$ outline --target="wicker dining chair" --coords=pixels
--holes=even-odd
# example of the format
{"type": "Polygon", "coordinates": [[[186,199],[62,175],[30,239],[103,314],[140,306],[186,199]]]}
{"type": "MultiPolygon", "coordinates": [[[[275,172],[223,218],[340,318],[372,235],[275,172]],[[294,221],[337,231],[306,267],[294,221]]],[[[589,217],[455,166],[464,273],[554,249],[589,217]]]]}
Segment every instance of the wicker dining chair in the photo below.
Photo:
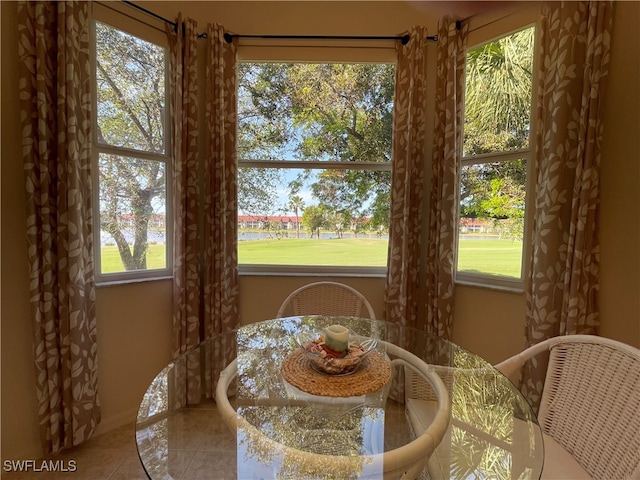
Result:
{"type": "Polygon", "coordinates": [[[276,318],[280,318],[289,312],[293,315],[332,315],[361,317],[363,306],[369,318],[375,319],[375,314],[371,305],[362,293],[351,287],[342,283],[327,281],[309,283],[297,289],[287,296],[277,313],[276,318]]]}
{"type": "Polygon", "coordinates": [[[549,352],[549,360],[538,417],[542,429],[545,448],[545,458],[542,478],[574,479],[581,478],[591,478],[601,480],[640,478],[640,350],[620,342],[594,335],[567,335],[547,339],[498,364],[496,368],[512,380],[516,380],[525,362],[543,352],[549,352]]]}

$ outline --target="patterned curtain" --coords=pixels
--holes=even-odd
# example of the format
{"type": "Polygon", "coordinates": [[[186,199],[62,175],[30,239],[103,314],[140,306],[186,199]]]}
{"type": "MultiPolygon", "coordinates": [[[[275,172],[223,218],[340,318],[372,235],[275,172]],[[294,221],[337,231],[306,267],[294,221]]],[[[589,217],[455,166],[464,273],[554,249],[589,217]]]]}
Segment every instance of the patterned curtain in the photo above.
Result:
{"type": "MultiPolygon", "coordinates": [[[[173,325],[173,356],[176,358],[201,341],[201,308],[200,253],[201,247],[199,231],[200,206],[200,196],[198,150],[197,71],[197,42],[196,21],[179,17],[176,22],[177,29],[167,26],[170,49],[170,63],[173,160],[173,208],[174,242],[173,269],[173,302],[174,306],[173,325]]],[[[186,387],[175,389],[180,393],[176,399],[180,404],[200,402],[201,392],[199,359],[179,363],[186,368],[178,373],[177,378],[186,387]]]]}
{"type": "Polygon", "coordinates": [[[205,129],[205,154],[199,156],[198,143],[197,39],[196,24],[193,20],[183,21],[179,16],[177,31],[168,30],[171,52],[171,77],[174,149],[174,229],[174,357],[184,354],[188,355],[176,377],[178,384],[176,400],[177,404],[198,403],[203,395],[213,396],[219,372],[234,358],[236,352],[231,347],[225,352],[192,349],[205,339],[236,328],[238,324],[237,226],[236,215],[237,193],[236,128],[236,45],[225,41],[223,27],[216,25],[208,25],[206,40],[205,129]]]}
{"type": "Polygon", "coordinates": [[[450,17],[444,17],[440,23],[438,37],[436,100],[436,113],[430,203],[427,275],[427,333],[450,339],[452,333],[455,269],[455,260],[459,196],[460,160],[462,156],[462,138],[464,94],[464,75],[466,54],[467,24],[460,24],[450,17]]]}
{"type": "Polygon", "coordinates": [[[393,165],[390,210],[390,227],[385,304],[385,320],[405,326],[418,327],[418,294],[421,248],[420,244],[423,194],[423,171],[426,147],[426,120],[427,116],[426,101],[426,39],[427,33],[425,27],[414,27],[410,32],[410,40],[404,45],[397,43],[397,65],[395,87],[393,137],[393,165]]]}
{"type": "MultiPolygon", "coordinates": [[[[204,183],[203,199],[204,215],[204,273],[203,278],[204,308],[203,312],[204,334],[208,337],[234,329],[238,326],[238,302],[239,296],[237,262],[237,165],[236,148],[237,126],[237,85],[236,42],[228,43],[224,37],[224,29],[216,24],[209,24],[207,30],[206,87],[205,98],[206,107],[205,118],[207,132],[203,179],[204,183]]],[[[209,352],[207,359],[210,363],[205,372],[213,378],[206,377],[208,394],[213,395],[219,373],[235,355],[234,351],[222,352],[209,352]]]]}
{"type": "MultiPolygon", "coordinates": [[[[541,58],[536,106],[538,119],[535,163],[536,181],[533,234],[533,254],[527,291],[527,311],[526,334],[527,344],[532,345],[550,337],[567,334],[595,333],[598,325],[597,301],[599,261],[598,220],[600,147],[602,136],[602,125],[599,114],[604,82],[608,69],[613,10],[613,2],[593,1],[589,2],[566,2],[544,6],[541,33],[541,58]]],[[[533,404],[537,406],[544,379],[546,362],[528,364],[525,368],[523,389],[533,404]]]]}
{"type": "Polygon", "coordinates": [[[19,4],[20,99],[23,137],[22,141],[28,205],[27,232],[36,376],[41,438],[45,454],[56,453],[63,449],[78,445],[90,437],[100,420],[100,407],[97,391],[97,352],[93,250],[92,184],[91,165],[91,76],[89,42],[90,36],[89,4],[85,2],[29,2],[19,4]]]}

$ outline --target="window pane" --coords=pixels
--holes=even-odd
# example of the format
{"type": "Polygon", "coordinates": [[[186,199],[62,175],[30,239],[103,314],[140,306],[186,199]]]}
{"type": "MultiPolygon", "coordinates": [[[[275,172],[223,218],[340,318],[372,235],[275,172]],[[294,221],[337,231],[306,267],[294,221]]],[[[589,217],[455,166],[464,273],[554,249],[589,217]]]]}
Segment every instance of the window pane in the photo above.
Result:
{"type": "Polygon", "coordinates": [[[463,166],[461,173],[460,224],[457,271],[466,273],[520,278],[524,224],[526,176],[526,161],[522,160],[488,163],[463,166]]]}
{"type": "Polygon", "coordinates": [[[390,171],[317,169],[240,168],[239,173],[238,255],[240,264],[365,266],[386,266],[389,218],[390,171]]]}
{"type": "Polygon", "coordinates": [[[166,242],[167,238],[166,221],[166,166],[164,162],[153,161],[107,154],[99,154],[99,189],[101,256],[101,273],[111,273],[135,270],[162,269],[167,267],[166,242]]]}
{"type": "Polygon", "coordinates": [[[99,143],[156,153],[165,153],[165,76],[166,72],[165,57],[165,49],[104,24],[96,22],[96,68],[97,90],[97,138],[99,143]]]}
{"type": "Polygon", "coordinates": [[[470,50],[467,54],[465,102],[464,142],[463,156],[528,148],[530,121],[533,61],[534,28],[533,27],[470,50]]]}
{"type": "Polygon", "coordinates": [[[382,64],[240,63],[239,68],[238,124],[238,151],[240,161],[253,160],[345,161],[391,162],[391,150],[395,64],[382,64]]]}
{"type": "Polygon", "coordinates": [[[239,181],[238,186],[239,263],[253,265],[378,267],[386,266],[389,218],[389,202],[395,68],[394,64],[284,63],[241,63],[239,67],[238,130],[239,181]],[[351,163],[346,169],[325,169],[326,161],[351,163]],[[287,161],[305,162],[308,168],[287,168],[287,161]],[[262,168],[255,161],[275,162],[268,168],[262,168]]]}

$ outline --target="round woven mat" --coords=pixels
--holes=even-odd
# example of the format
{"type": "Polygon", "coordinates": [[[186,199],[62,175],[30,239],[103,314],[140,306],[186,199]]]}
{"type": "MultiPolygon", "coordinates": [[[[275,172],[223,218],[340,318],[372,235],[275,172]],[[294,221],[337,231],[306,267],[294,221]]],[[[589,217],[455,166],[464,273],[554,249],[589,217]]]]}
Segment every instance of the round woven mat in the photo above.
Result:
{"type": "Polygon", "coordinates": [[[311,367],[302,349],[297,349],[283,360],[281,369],[283,376],[288,383],[309,394],[333,397],[347,397],[363,395],[377,391],[389,381],[391,374],[390,366],[384,355],[377,351],[373,351],[365,357],[357,370],[350,375],[334,376],[321,373],[311,367]]]}

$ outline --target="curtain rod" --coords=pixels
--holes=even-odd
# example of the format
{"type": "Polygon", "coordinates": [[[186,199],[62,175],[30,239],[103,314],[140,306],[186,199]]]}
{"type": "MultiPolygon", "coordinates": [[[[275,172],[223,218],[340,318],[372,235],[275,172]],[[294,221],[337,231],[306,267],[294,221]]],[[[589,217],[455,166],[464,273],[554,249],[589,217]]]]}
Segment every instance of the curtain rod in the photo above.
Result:
{"type": "MultiPolygon", "coordinates": [[[[323,40],[330,40],[334,39],[343,40],[400,40],[403,45],[408,44],[410,37],[408,34],[400,36],[352,36],[330,35],[271,35],[235,34],[225,33],[224,38],[227,43],[231,43],[234,38],[248,38],[271,39],[309,39],[314,40],[318,39],[323,40]]],[[[425,37],[429,40],[437,41],[437,35],[434,35],[425,37]]]]}
{"type": "MultiPolygon", "coordinates": [[[[408,44],[410,37],[409,33],[401,36],[352,36],[318,35],[266,35],[244,34],[235,34],[225,33],[224,38],[227,43],[231,43],[234,38],[249,38],[272,39],[335,39],[358,40],[401,40],[403,45],[408,44]]],[[[456,21],[456,27],[459,31],[462,27],[462,23],[471,17],[464,18],[466,19],[456,21]]],[[[425,38],[430,41],[438,41],[438,35],[429,35],[425,38]]],[[[198,35],[206,38],[206,34],[202,34],[198,35]]]]}
{"type": "Polygon", "coordinates": [[[128,0],[120,0],[124,3],[144,13],[164,22],[169,24],[169,25],[173,26],[174,30],[178,31],[177,30],[178,25],[174,22],[151,11],[128,0]]]}

